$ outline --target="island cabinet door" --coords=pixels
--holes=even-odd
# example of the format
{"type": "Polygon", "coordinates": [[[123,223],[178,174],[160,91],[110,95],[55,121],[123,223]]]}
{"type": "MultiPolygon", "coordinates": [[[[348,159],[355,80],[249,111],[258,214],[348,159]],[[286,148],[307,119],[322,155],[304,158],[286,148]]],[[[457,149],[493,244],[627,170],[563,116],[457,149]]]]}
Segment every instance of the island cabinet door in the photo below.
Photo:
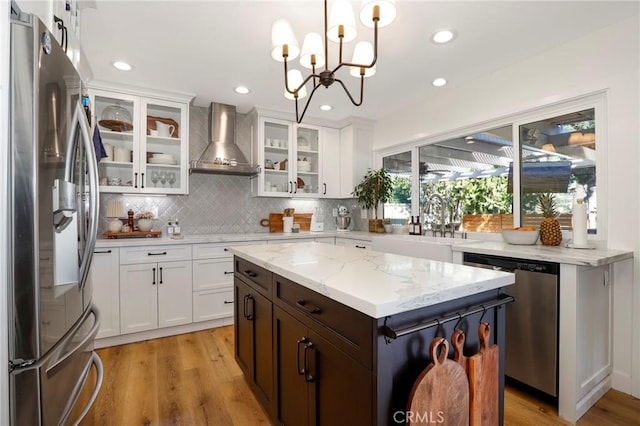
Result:
{"type": "Polygon", "coordinates": [[[346,425],[355,426],[372,424],[372,375],[370,371],[322,337],[275,305],[274,314],[275,371],[277,408],[277,420],[279,424],[300,426],[307,425],[321,425],[325,426],[346,425]]]}
{"type": "Polygon", "coordinates": [[[234,278],[235,309],[234,314],[235,342],[235,358],[245,375],[249,380],[259,399],[267,411],[272,412],[273,374],[273,360],[271,324],[272,320],[272,305],[270,301],[240,279],[234,278]]]}
{"type": "Polygon", "coordinates": [[[307,380],[309,380],[309,401],[311,424],[320,426],[343,425],[357,426],[362,425],[372,425],[372,402],[373,388],[371,371],[337,348],[326,339],[311,331],[309,335],[313,346],[308,355],[307,380]]]}

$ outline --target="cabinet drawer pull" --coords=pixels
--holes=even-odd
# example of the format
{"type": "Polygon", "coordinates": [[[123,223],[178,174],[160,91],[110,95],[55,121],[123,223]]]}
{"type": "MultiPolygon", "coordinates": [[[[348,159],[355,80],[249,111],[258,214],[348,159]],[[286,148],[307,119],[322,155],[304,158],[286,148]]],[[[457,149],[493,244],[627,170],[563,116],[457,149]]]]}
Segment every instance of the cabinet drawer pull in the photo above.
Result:
{"type": "Polygon", "coordinates": [[[159,269],[159,284],[163,284],[163,269],[161,266],[159,269]]]}
{"type": "Polygon", "coordinates": [[[327,187],[326,183],[323,183],[324,190],[323,191],[323,195],[326,195],[327,191],[327,187]]]}
{"type": "Polygon", "coordinates": [[[225,276],[226,275],[235,273],[232,271],[224,271],[225,276]]]}
{"type": "Polygon", "coordinates": [[[355,245],[355,248],[366,249],[366,246],[355,245]]]}
{"type": "Polygon", "coordinates": [[[303,300],[296,301],[296,305],[300,307],[306,311],[313,314],[318,314],[322,311],[319,307],[311,305],[307,301],[303,300]]]}
{"type": "Polygon", "coordinates": [[[145,186],[144,185],[144,175],[146,174],[142,173],[141,174],[141,187],[143,190],[145,186]]]}
{"type": "Polygon", "coordinates": [[[305,376],[305,381],[308,382],[312,382],[316,379],[315,378],[312,374],[309,373],[307,353],[308,353],[308,350],[313,349],[314,346],[312,342],[309,342],[305,345],[304,350],[304,359],[303,364],[304,362],[305,376]]]}
{"type": "Polygon", "coordinates": [[[253,278],[257,277],[257,273],[250,270],[246,270],[242,272],[247,276],[253,278]]]}
{"type": "Polygon", "coordinates": [[[134,188],[138,188],[137,180],[138,176],[138,174],[136,171],[134,174],[134,188]]]}
{"type": "Polygon", "coordinates": [[[152,285],[156,285],[156,268],[154,268],[156,267],[152,268],[152,285]]]}
{"type": "Polygon", "coordinates": [[[110,250],[100,251],[94,251],[94,254],[108,254],[112,252],[112,250],[108,249],[110,250]]]}
{"type": "Polygon", "coordinates": [[[253,300],[253,296],[250,294],[246,294],[243,299],[244,299],[243,308],[243,316],[248,320],[253,320],[253,314],[248,312],[248,308],[249,300],[253,300]]]}
{"type": "Polygon", "coordinates": [[[223,303],[226,304],[232,304],[235,302],[231,301],[224,300],[223,303]]]}
{"type": "Polygon", "coordinates": [[[304,375],[305,373],[305,365],[303,365],[301,369],[300,364],[300,345],[304,343],[307,343],[307,338],[303,336],[297,342],[296,354],[297,364],[297,370],[299,375],[304,375]]]}
{"type": "Polygon", "coordinates": [[[230,250],[228,248],[224,248],[224,249],[222,250],[226,252],[230,250]]]}
{"type": "Polygon", "coordinates": [[[148,252],[148,256],[160,256],[167,255],[167,254],[166,250],[165,252],[158,253],[154,253],[148,252]]]}

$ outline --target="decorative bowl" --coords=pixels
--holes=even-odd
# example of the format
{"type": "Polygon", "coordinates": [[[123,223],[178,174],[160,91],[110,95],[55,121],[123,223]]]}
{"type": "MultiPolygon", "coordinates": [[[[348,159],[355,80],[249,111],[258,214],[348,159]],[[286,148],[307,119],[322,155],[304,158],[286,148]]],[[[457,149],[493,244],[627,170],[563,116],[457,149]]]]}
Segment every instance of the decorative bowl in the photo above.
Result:
{"type": "Polygon", "coordinates": [[[518,245],[533,245],[537,242],[539,235],[539,230],[530,230],[508,229],[502,229],[502,237],[505,242],[509,244],[518,245]]]}
{"type": "Polygon", "coordinates": [[[139,231],[147,232],[151,230],[153,226],[153,219],[147,219],[141,218],[140,220],[139,218],[137,223],[139,231]]]}

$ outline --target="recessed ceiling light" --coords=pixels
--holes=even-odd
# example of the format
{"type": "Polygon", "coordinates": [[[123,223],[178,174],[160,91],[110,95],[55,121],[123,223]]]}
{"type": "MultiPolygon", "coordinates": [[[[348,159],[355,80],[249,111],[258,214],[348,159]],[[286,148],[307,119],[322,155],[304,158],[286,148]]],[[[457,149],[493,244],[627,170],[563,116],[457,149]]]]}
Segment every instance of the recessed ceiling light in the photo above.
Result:
{"type": "Polygon", "coordinates": [[[250,93],[250,91],[247,87],[243,86],[239,86],[235,88],[234,91],[239,94],[246,94],[250,93]]]}
{"type": "Polygon", "coordinates": [[[454,32],[450,30],[442,30],[437,32],[433,35],[431,39],[434,43],[438,44],[442,44],[447,43],[453,40],[455,36],[454,32]]]}
{"type": "Polygon", "coordinates": [[[124,71],[130,71],[132,68],[132,66],[126,62],[122,61],[115,61],[114,63],[113,61],[113,66],[118,69],[124,71]]]}
{"type": "Polygon", "coordinates": [[[443,78],[437,78],[433,80],[432,85],[438,87],[439,87],[443,86],[447,84],[447,80],[443,78]]]}
{"type": "Polygon", "coordinates": [[[329,111],[333,109],[332,105],[324,104],[322,106],[321,104],[319,108],[323,111],[329,111]]]}

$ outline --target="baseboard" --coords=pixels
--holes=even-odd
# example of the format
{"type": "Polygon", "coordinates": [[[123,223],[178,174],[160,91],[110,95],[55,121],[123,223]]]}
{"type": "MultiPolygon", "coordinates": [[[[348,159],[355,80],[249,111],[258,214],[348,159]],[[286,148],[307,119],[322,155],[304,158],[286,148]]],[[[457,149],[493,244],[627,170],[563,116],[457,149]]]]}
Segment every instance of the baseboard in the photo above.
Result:
{"type": "Polygon", "coordinates": [[[172,327],[163,328],[137,333],[133,333],[116,336],[94,340],[94,348],[97,349],[125,344],[158,338],[215,328],[233,324],[233,317],[229,317],[219,319],[188,324],[172,327]]]}
{"type": "Polygon", "coordinates": [[[612,387],[612,383],[611,376],[608,376],[599,383],[588,393],[582,398],[578,402],[576,406],[576,410],[577,418],[573,421],[576,422],[612,387]]]}
{"type": "Polygon", "coordinates": [[[627,373],[614,370],[611,375],[612,381],[612,386],[614,389],[628,394],[632,394],[632,381],[631,376],[627,373]]]}

